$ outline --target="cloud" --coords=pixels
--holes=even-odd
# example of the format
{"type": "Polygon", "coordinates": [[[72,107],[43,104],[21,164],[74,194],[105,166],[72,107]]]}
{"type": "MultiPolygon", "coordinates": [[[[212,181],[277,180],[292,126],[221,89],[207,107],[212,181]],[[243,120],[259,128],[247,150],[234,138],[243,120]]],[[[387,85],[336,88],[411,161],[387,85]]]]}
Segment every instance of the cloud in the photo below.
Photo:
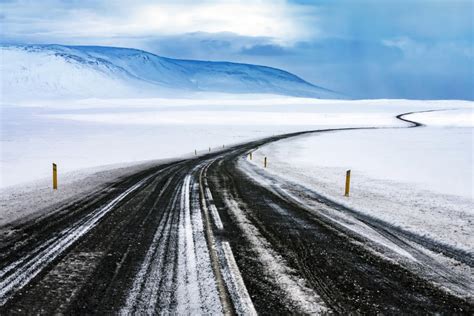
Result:
{"type": "Polygon", "coordinates": [[[182,0],[8,0],[1,0],[2,41],[16,42],[122,46],[139,48],[164,56],[186,59],[225,60],[261,64],[285,69],[319,85],[360,97],[445,98],[473,98],[474,30],[472,26],[474,1],[468,0],[445,1],[437,0],[359,0],[240,0],[206,0],[202,1],[182,0]]]}
{"type": "Polygon", "coordinates": [[[160,55],[169,56],[177,58],[217,60],[235,60],[240,55],[243,48],[248,47],[252,47],[256,45],[269,45],[273,43],[274,39],[268,37],[244,36],[228,32],[212,33],[198,32],[184,34],[163,36],[152,36],[145,39],[140,39],[140,43],[135,44],[142,48],[156,53],[160,55]]]}
{"type": "Polygon", "coordinates": [[[387,0],[383,1],[377,0],[361,0],[357,1],[347,0],[334,0],[332,1],[302,1],[308,3],[316,3],[319,15],[318,25],[324,35],[328,37],[349,38],[356,38],[361,40],[380,39],[401,36],[407,36],[414,39],[447,39],[474,38],[473,18],[474,2],[470,0],[456,0],[452,1],[434,0],[387,0]]]}
{"type": "Polygon", "coordinates": [[[307,28],[310,17],[298,7],[279,0],[243,1],[206,1],[202,2],[190,1],[150,1],[140,0],[132,2],[123,0],[107,1],[65,1],[53,0],[35,1],[20,0],[3,3],[5,35],[9,37],[36,37],[56,39],[72,38],[76,39],[126,37],[138,37],[155,35],[166,36],[198,32],[216,33],[227,32],[243,36],[270,37],[282,43],[290,42],[313,36],[318,31],[314,28],[307,28]]]}
{"type": "Polygon", "coordinates": [[[439,61],[447,62],[452,60],[452,56],[456,56],[467,61],[474,58],[474,47],[471,42],[464,40],[445,40],[441,41],[425,40],[415,40],[405,36],[399,37],[383,40],[382,42],[385,46],[399,48],[404,54],[406,56],[410,58],[419,58],[427,61],[427,58],[431,58],[434,61],[441,62],[439,61]]]}
{"type": "Polygon", "coordinates": [[[275,56],[280,56],[287,55],[291,53],[291,50],[285,47],[279,46],[281,45],[271,44],[258,44],[251,46],[242,48],[240,52],[241,53],[245,55],[252,55],[275,56]]]}

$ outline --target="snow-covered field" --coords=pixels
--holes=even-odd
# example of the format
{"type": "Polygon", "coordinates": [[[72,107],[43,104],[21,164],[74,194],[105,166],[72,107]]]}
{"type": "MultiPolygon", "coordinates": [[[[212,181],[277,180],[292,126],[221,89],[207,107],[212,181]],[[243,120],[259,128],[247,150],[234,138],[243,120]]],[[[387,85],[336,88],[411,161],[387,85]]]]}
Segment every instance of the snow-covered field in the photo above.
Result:
{"type": "MultiPolygon", "coordinates": [[[[2,202],[3,221],[7,220],[6,208],[11,212],[28,208],[26,195],[20,198],[14,194],[34,190],[42,193],[42,200],[58,202],[62,199],[56,196],[52,198],[43,196],[51,189],[51,162],[58,163],[61,197],[71,197],[61,191],[82,192],[78,186],[89,186],[86,182],[72,182],[80,169],[81,178],[92,176],[98,169],[86,169],[101,166],[101,173],[118,168],[109,164],[130,163],[192,155],[195,149],[200,153],[208,152],[210,146],[214,150],[230,145],[270,135],[296,131],[324,128],[376,126],[401,126],[406,125],[394,118],[397,114],[413,111],[460,108],[464,109],[460,116],[472,115],[472,102],[458,101],[366,100],[351,101],[333,100],[323,100],[265,95],[248,95],[202,94],[193,98],[107,99],[22,101],[15,103],[3,103],[1,107],[1,137],[0,141],[2,202]],[[18,201],[13,204],[5,201],[13,199],[18,201]],[[68,188],[73,183],[75,188],[68,188]]],[[[365,141],[367,151],[372,141],[376,144],[383,143],[389,152],[395,155],[395,148],[403,149],[402,140],[424,132],[411,129],[399,131],[401,136],[388,139],[381,136],[365,141]]],[[[337,160],[330,166],[319,163],[332,158],[324,155],[328,150],[320,148],[310,160],[314,168],[322,167],[328,173],[333,172],[333,182],[340,184],[340,172],[332,168],[343,167],[337,160]]],[[[470,130],[466,128],[454,134],[438,132],[447,143],[458,141],[461,133],[464,144],[470,130]]],[[[431,159],[445,157],[448,152],[440,146],[432,146],[431,159]]],[[[337,143],[347,138],[342,137],[320,145],[329,146],[332,153],[343,147],[337,143]]],[[[110,176],[118,176],[124,173],[124,169],[105,178],[95,177],[94,186],[111,180],[110,176]]],[[[358,189],[359,174],[365,172],[354,167],[354,200],[358,189]]],[[[444,173],[448,174],[461,164],[444,162],[444,173]]],[[[472,147],[457,146],[460,153],[465,155],[472,152],[472,147]]],[[[292,155],[293,159],[306,159],[306,153],[294,151],[292,155]]],[[[274,154],[270,159],[272,169],[279,158],[274,154]]],[[[457,180],[450,188],[466,187],[457,180]]],[[[457,125],[467,126],[459,119],[453,119],[457,125]]],[[[355,135],[365,136],[364,132],[345,132],[355,135]]],[[[400,159],[408,159],[406,154],[400,152],[400,159]]],[[[354,136],[352,143],[363,138],[354,136]]],[[[303,140],[296,140],[295,147],[303,140]]],[[[318,136],[318,140],[330,136],[318,136]]],[[[288,158],[283,154],[281,161],[288,158]]],[[[414,150],[421,147],[412,146],[414,150]]]]}
{"type": "Polygon", "coordinates": [[[277,142],[262,147],[253,154],[254,160],[248,162],[262,167],[263,156],[267,156],[269,164],[266,171],[283,178],[300,184],[329,198],[366,214],[386,221],[400,227],[468,251],[473,251],[474,239],[474,196],[473,185],[474,181],[473,158],[474,139],[473,134],[474,121],[472,107],[467,109],[413,114],[405,117],[428,125],[421,128],[342,131],[311,135],[277,142]],[[352,170],[350,197],[344,197],[345,172],[348,168],[352,170]]]}
{"type": "MultiPolygon", "coordinates": [[[[58,163],[60,180],[64,172],[110,164],[176,157],[185,154],[208,151],[209,147],[216,148],[274,134],[320,128],[354,126],[384,126],[401,125],[393,116],[408,111],[453,107],[451,102],[395,101],[391,100],[367,101],[329,101],[299,98],[272,97],[255,95],[251,97],[240,98],[225,96],[196,99],[97,100],[36,102],[23,103],[19,106],[13,105],[1,105],[1,188],[50,176],[52,162],[58,163]]],[[[460,102],[455,105],[461,107],[471,106],[469,102],[460,102]]]]}

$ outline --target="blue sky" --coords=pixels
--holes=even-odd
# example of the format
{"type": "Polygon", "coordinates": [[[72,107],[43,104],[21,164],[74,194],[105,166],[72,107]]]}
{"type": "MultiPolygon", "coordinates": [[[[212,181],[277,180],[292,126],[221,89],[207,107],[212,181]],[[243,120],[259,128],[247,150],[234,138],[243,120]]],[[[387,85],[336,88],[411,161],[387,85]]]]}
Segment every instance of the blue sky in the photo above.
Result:
{"type": "Polygon", "coordinates": [[[286,69],[313,83],[360,98],[474,99],[474,1],[462,0],[384,0],[270,1],[217,1],[81,0],[1,0],[2,42],[122,46],[140,48],[165,56],[190,59],[223,60],[261,64],[286,69]]]}

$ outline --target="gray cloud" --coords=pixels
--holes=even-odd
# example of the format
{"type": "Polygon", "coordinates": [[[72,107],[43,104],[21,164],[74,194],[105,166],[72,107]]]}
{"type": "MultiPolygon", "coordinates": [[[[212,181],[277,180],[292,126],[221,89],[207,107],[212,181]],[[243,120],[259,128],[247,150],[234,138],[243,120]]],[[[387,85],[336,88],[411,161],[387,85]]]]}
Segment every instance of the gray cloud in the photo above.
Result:
{"type": "Polygon", "coordinates": [[[286,47],[274,44],[259,44],[248,47],[245,47],[239,52],[245,55],[251,55],[272,56],[282,56],[287,55],[292,53],[291,50],[286,47]]]}

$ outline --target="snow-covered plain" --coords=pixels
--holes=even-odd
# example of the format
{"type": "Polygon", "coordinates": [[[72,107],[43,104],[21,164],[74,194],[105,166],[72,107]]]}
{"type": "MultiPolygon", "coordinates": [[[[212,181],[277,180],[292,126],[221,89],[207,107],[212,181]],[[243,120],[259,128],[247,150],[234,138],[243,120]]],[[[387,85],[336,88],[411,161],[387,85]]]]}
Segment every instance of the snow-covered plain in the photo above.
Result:
{"type": "Polygon", "coordinates": [[[406,118],[422,122],[427,127],[404,129],[388,129],[341,131],[310,135],[293,139],[284,140],[261,147],[253,154],[254,159],[243,164],[251,163],[261,168],[264,155],[268,158],[268,167],[265,171],[287,180],[298,183],[331,199],[371,216],[416,233],[424,235],[452,246],[472,252],[474,243],[474,190],[473,150],[474,146],[472,107],[459,110],[419,113],[406,116],[406,118]],[[347,169],[352,169],[350,197],[344,197],[345,173],[347,169]]]}
{"type": "MultiPolygon", "coordinates": [[[[225,96],[218,97],[214,96],[207,98],[193,99],[99,100],[32,102],[22,102],[21,106],[4,104],[1,108],[1,188],[49,176],[52,162],[58,163],[60,180],[64,172],[103,165],[175,157],[196,151],[205,153],[209,147],[216,148],[270,135],[288,132],[322,128],[354,126],[388,126],[403,125],[393,117],[401,112],[453,107],[453,102],[388,100],[368,101],[338,101],[256,95],[244,98],[225,96]]],[[[470,107],[470,102],[457,102],[456,107],[470,107]]]]}
{"type": "MultiPolygon", "coordinates": [[[[27,213],[34,213],[48,205],[90,190],[92,181],[95,188],[109,182],[112,178],[127,174],[126,168],[118,168],[112,164],[131,163],[193,155],[195,148],[200,153],[207,153],[210,147],[214,150],[233,144],[281,133],[326,128],[375,126],[384,127],[406,125],[394,117],[403,112],[459,108],[467,116],[472,109],[472,102],[456,101],[368,100],[348,101],[285,97],[273,95],[248,95],[202,94],[194,98],[103,99],[22,101],[15,103],[3,103],[1,107],[1,137],[0,141],[2,202],[2,224],[16,219],[27,213]],[[51,190],[51,162],[58,163],[60,190],[54,195],[48,195],[51,190]],[[97,171],[96,166],[101,166],[99,175],[95,175],[97,171]],[[34,191],[35,199],[26,193],[34,191]],[[33,204],[27,201],[41,201],[33,204]]],[[[408,139],[415,129],[403,131],[408,139]]],[[[317,155],[311,161],[317,166],[317,155]]],[[[334,144],[332,152],[341,147],[334,144]]],[[[272,156],[271,162],[272,168],[276,161],[272,156]]],[[[338,172],[335,183],[340,184],[338,172]]],[[[465,148],[464,153],[470,152],[470,148],[465,148]]],[[[358,171],[354,169],[356,182],[358,171]]],[[[457,113],[455,110],[442,113],[457,113]]],[[[439,156],[443,151],[431,155],[439,156]]]]}

